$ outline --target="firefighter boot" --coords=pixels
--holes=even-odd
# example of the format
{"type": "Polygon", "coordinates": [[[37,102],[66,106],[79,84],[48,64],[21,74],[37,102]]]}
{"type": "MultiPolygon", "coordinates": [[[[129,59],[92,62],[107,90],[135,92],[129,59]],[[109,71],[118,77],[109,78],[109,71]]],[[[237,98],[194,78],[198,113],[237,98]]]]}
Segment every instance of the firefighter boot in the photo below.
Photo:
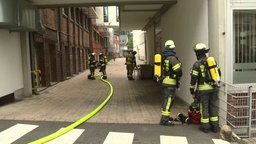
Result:
{"type": "Polygon", "coordinates": [[[160,125],[169,126],[173,126],[174,124],[168,116],[162,116],[160,121],[160,125]]]}
{"type": "Polygon", "coordinates": [[[95,80],[95,76],[93,75],[91,75],[91,79],[94,80],[95,80]]]}
{"type": "Polygon", "coordinates": [[[207,123],[202,123],[200,127],[199,125],[199,130],[200,130],[205,133],[209,133],[208,132],[210,128],[209,124],[207,123]]]}
{"type": "Polygon", "coordinates": [[[132,76],[130,74],[128,77],[129,80],[134,80],[132,76]]]}
{"type": "Polygon", "coordinates": [[[215,133],[217,133],[219,128],[218,127],[218,123],[216,122],[211,122],[211,126],[210,124],[211,128],[211,131],[215,133]]]}

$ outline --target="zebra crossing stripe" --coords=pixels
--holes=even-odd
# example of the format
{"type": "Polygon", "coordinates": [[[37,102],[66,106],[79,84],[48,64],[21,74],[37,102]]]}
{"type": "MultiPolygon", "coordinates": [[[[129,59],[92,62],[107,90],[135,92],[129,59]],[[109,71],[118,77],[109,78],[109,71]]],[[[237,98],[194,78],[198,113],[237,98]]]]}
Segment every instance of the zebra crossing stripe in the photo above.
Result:
{"type": "MultiPolygon", "coordinates": [[[[84,129],[72,129],[72,130],[62,135],[61,136],[54,139],[44,144],[73,144],[79,137],[84,131],[84,129]]],[[[61,130],[64,128],[60,129],[61,130]]]]}
{"type": "Polygon", "coordinates": [[[103,144],[132,144],[134,136],[134,133],[130,133],[116,132],[109,132],[103,144]]]}
{"type": "Polygon", "coordinates": [[[170,136],[160,135],[160,144],[188,144],[187,138],[186,137],[176,136],[170,136]]]}
{"type": "Polygon", "coordinates": [[[29,132],[38,127],[38,125],[22,124],[17,124],[1,132],[0,133],[0,143],[3,144],[9,144],[15,141],[29,132]]]}
{"type": "Polygon", "coordinates": [[[214,143],[215,144],[230,144],[230,142],[225,141],[221,139],[212,139],[214,143]]]}

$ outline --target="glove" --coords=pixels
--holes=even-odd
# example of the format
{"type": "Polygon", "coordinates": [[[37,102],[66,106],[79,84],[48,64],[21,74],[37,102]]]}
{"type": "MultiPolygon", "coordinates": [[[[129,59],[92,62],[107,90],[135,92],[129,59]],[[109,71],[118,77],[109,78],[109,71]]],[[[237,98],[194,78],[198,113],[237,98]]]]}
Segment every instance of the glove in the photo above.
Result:
{"type": "Polygon", "coordinates": [[[183,115],[182,113],[178,113],[177,115],[177,119],[181,121],[183,123],[181,124],[188,123],[186,124],[191,124],[191,119],[187,116],[183,115]]]}

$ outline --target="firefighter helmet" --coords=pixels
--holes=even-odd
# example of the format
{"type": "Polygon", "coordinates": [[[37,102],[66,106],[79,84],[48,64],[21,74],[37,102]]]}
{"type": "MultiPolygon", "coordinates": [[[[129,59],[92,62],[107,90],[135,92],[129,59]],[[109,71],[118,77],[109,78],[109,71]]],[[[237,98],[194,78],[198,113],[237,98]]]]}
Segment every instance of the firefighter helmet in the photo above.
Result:
{"type": "Polygon", "coordinates": [[[173,48],[175,48],[175,44],[174,44],[173,40],[167,40],[165,43],[165,48],[175,49],[173,48]]]}
{"type": "Polygon", "coordinates": [[[206,53],[210,50],[208,49],[210,48],[206,47],[207,46],[203,43],[197,43],[194,47],[194,51],[196,52],[200,51],[206,53]]]}

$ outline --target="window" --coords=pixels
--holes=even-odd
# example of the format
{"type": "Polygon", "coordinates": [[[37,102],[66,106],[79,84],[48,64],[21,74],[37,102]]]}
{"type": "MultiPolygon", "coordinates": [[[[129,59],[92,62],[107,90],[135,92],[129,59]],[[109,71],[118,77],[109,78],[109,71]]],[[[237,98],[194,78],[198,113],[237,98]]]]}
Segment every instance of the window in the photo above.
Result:
{"type": "Polygon", "coordinates": [[[104,5],[103,10],[104,22],[109,22],[109,21],[108,18],[109,20],[108,15],[108,8],[109,7],[105,6],[104,5]]]}
{"type": "Polygon", "coordinates": [[[68,8],[64,8],[63,13],[64,15],[69,16],[69,9],[68,8]]]}
{"type": "Polygon", "coordinates": [[[255,77],[256,69],[256,11],[254,10],[237,10],[233,11],[233,34],[234,52],[233,79],[233,83],[256,83],[256,75],[255,77]]]}
{"type": "Polygon", "coordinates": [[[84,26],[86,30],[89,30],[89,20],[87,16],[86,15],[84,25],[86,26],[84,26]]]}
{"type": "Polygon", "coordinates": [[[79,23],[82,27],[84,24],[83,25],[84,20],[83,22],[84,16],[82,12],[83,11],[80,11],[80,16],[79,23]]]}
{"type": "Polygon", "coordinates": [[[71,8],[70,12],[71,10],[71,20],[75,20],[74,17],[75,19],[75,14],[74,13],[75,9],[73,8],[71,8]]]}
{"type": "Polygon", "coordinates": [[[116,22],[119,22],[119,7],[116,7],[116,22]]]}
{"type": "Polygon", "coordinates": [[[76,20],[75,21],[80,24],[79,21],[80,23],[80,12],[79,8],[76,8],[75,10],[76,16],[76,20]]]}

